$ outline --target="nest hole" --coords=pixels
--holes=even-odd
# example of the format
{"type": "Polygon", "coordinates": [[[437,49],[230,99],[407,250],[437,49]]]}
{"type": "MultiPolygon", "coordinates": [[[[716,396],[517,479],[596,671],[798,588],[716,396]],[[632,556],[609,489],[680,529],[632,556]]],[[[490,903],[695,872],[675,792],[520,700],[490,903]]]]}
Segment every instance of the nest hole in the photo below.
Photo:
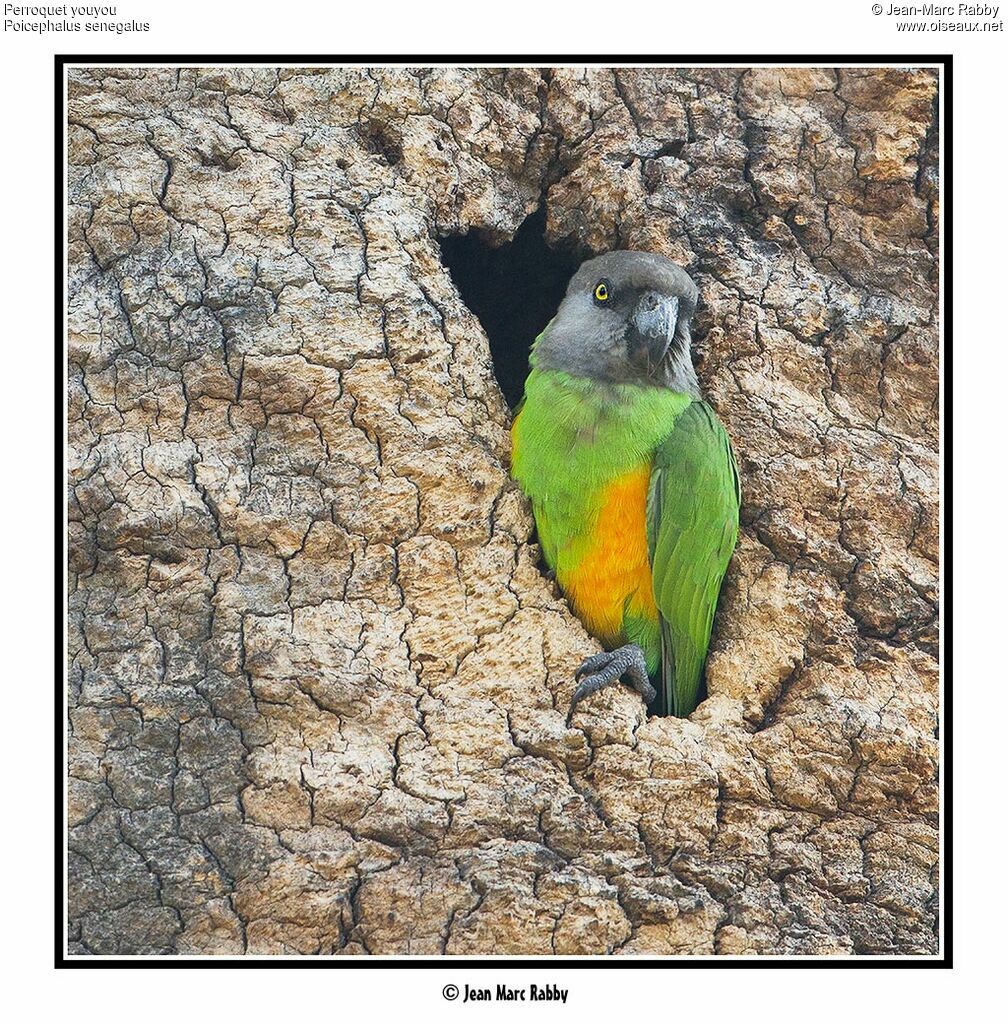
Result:
{"type": "Polygon", "coordinates": [[[556,312],[570,279],[586,254],[578,252],[573,245],[550,245],[545,238],[546,210],[541,207],[523,221],[510,241],[495,245],[485,234],[474,230],[464,235],[445,236],[440,239],[442,258],[464,302],[480,321],[489,339],[495,377],[508,404],[513,410],[521,400],[528,369],[530,346],[556,312]]]}

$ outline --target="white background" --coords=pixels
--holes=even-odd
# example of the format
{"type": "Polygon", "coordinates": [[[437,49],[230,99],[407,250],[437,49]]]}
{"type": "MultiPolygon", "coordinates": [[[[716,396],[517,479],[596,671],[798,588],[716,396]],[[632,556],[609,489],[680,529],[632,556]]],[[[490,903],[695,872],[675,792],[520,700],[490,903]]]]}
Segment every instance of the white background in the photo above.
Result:
{"type": "MultiPolygon", "coordinates": [[[[317,1021],[484,1019],[671,1020],[812,1021],[943,1020],[1001,1004],[1006,923],[1005,876],[1005,619],[1006,309],[1006,35],[898,35],[892,19],[873,16],[868,0],[835,3],[759,2],[656,3],[462,2],[282,3],[120,2],[119,17],[151,22],[150,33],[118,36],[2,35],[0,282],[2,286],[0,413],[3,499],[0,503],[0,616],[4,639],[0,794],[0,953],[8,978],[5,1002],[15,1019],[63,1016],[79,1024],[134,1015],[146,1022],[312,1018],[317,1021]],[[53,971],[53,749],[54,451],[53,244],[53,53],[505,53],[877,54],[954,53],[954,163],[956,383],[955,457],[957,638],[955,758],[955,970],[752,971],[668,970],[339,970],[335,972],[219,971],[53,971]],[[500,980],[515,986],[551,982],[570,989],[567,1004],[447,1004],[440,995],[443,984],[495,985],[500,980]]],[[[946,374],[950,369],[951,338],[945,337],[946,374]]]]}

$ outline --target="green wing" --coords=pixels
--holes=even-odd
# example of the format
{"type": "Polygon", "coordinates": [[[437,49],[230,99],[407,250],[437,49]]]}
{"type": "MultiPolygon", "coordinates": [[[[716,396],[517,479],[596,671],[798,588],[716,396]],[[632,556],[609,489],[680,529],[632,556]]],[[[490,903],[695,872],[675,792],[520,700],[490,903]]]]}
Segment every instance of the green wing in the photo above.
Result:
{"type": "Polygon", "coordinates": [[[686,716],[695,708],[721,584],[737,539],[740,490],[736,463],[727,434],[713,410],[705,402],[695,401],[677,418],[673,431],[655,453],[647,504],[647,530],[654,594],[661,621],[661,663],[657,709],[661,713],[686,716]]]}

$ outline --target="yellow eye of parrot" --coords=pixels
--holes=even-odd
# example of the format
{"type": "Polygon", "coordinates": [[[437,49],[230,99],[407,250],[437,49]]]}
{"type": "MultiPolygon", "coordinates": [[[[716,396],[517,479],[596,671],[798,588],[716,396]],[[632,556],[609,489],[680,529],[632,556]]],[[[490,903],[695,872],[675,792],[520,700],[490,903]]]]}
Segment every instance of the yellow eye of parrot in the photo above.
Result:
{"type": "Polygon", "coordinates": [[[595,286],[594,296],[595,300],[600,303],[606,303],[610,297],[608,285],[605,281],[601,281],[595,286]]]}

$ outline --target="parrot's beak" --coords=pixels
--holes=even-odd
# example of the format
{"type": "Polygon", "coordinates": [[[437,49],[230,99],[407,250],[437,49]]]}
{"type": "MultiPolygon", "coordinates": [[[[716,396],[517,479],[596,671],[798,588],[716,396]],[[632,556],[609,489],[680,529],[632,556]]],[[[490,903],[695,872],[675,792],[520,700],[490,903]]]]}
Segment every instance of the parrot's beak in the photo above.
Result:
{"type": "Polygon", "coordinates": [[[671,345],[675,334],[679,307],[679,297],[663,295],[654,291],[648,291],[640,299],[629,326],[628,339],[631,358],[646,366],[649,375],[660,365],[671,345]]]}

